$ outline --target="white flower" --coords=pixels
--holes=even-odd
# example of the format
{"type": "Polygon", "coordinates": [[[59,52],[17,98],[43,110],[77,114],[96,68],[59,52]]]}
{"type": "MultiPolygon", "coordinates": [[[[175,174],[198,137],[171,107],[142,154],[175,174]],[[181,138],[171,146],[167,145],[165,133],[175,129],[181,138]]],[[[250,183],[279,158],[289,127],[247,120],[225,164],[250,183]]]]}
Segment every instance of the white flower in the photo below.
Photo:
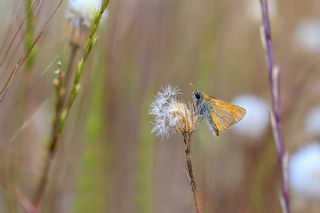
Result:
{"type": "Polygon", "coordinates": [[[69,0],[68,5],[68,10],[66,14],[66,18],[76,27],[89,27],[93,18],[95,14],[100,8],[102,1],[103,0],[69,0]]]}
{"type": "Polygon", "coordinates": [[[303,148],[294,154],[291,158],[289,168],[289,177],[290,185],[294,192],[298,195],[307,198],[320,199],[320,144],[317,142],[315,142],[303,148]]]}
{"type": "MultiPolygon", "coordinates": [[[[245,3],[246,8],[245,9],[245,13],[249,18],[252,21],[260,24],[262,21],[261,6],[259,0],[245,0],[246,5],[245,3]]],[[[278,7],[277,0],[269,0],[268,3],[269,12],[269,16],[271,20],[275,19],[277,12],[278,7]]]]}
{"type": "Polygon", "coordinates": [[[193,110],[184,103],[177,101],[176,96],[181,93],[177,88],[169,85],[162,88],[158,93],[151,105],[150,114],[154,116],[155,121],[154,122],[154,126],[152,130],[153,133],[156,133],[157,136],[168,137],[170,133],[174,132],[178,132],[183,134],[186,133],[192,133],[194,130],[195,124],[197,120],[193,110]]]}
{"type": "Polygon", "coordinates": [[[233,128],[237,133],[244,135],[251,138],[256,138],[258,137],[265,131],[269,124],[269,120],[268,107],[266,103],[264,101],[257,97],[253,95],[243,95],[237,97],[232,101],[233,103],[246,109],[246,115],[241,122],[237,123],[233,128]]]}
{"type": "Polygon", "coordinates": [[[307,132],[312,136],[320,136],[320,106],[316,107],[314,107],[308,114],[305,123],[307,132]]]}
{"type": "Polygon", "coordinates": [[[297,47],[302,49],[308,51],[315,53],[320,53],[320,21],[313,19],[310,18],[305,20],[299,24],[295,31],[294,36],[294,42],[297,47]]]}

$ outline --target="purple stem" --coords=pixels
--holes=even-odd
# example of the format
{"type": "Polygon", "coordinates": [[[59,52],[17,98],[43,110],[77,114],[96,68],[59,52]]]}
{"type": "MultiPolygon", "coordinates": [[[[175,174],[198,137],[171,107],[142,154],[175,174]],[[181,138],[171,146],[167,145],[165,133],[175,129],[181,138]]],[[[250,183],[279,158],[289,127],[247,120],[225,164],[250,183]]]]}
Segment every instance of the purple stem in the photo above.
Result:
{"type": "Polygon", "coordinates": [[[266,56],[266,60],[268,68],[269,83],[272,101],[272,110],[271,114],[272,118],[273,132],[275,143],[277,150],[278,159],[281,172],[282,189],[283,211],[286,213],[290,213],[289,196],[289,192],[287,176],[286,155],[284,139],[283,135],[281,118],[280,101],[280,91],[279,87],[280,83],[277,69],[274,65],[272,49],[272,43],[270,21],[268,7],[268,0],[260,0],[263,22],[264,36],[266,56]]]}

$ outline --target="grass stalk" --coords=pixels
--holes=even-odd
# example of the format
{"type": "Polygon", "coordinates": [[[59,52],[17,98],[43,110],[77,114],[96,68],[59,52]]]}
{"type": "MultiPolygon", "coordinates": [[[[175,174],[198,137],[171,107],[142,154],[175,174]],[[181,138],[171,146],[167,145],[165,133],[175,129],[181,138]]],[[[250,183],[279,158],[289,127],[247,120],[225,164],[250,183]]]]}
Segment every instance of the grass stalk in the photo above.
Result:
{"type": "MultiPolygon", "coordinates": [[[[24,39],[24,45],[26,50],[28,50],[32,45],[32,44],[34,37],[34,18],[32,6],[33,2],[33,0],[25,0],[26,22],[27,20],[26,27],[26,31],[24,39]]],[[[26,69],[30,71],[34,63],[35,54],[35,50],[33,47],[33,49],[28,56],[26,60],[26,69]]]]}
{"type": "Polygon", "coordinates": [[[71,52],[70,52],[68,64],[66,74],[64,81],[65,95],[64,101],[66,101],[65,98],[66,98],[66,94],[68,94],[71,81],[72,81],[73,68],[75,61],[79,48],[80,47],[72,43],[70,43],[70,46],[71,52]]]}
{"type": "Polygon", "coordinates": [[[77,67],[73,84],[71,90],[71,92],[68,99],[67,104],[65,111],[64,116],[61,120],[61,124],[64,125],[65,118],[68,114],[79,91],[80,87],[80,80],[82,76],[82,74],[84,70],[84,66],[86,63],[89,55],[96,40],[96,39],[95,35],[104,11],[105,11],[106,7],[108,6],[109,0],[104,0],[101,6],[99,11],[95,15],[91,25],[90,33],[88,42],[83,55],[81,59],[79,61],[77,65],[77,67]]]}
{"type": "MultiPolygon", "coordinates": [[[[57,150],[59,144],[59,140],[67,117],[77,95],[79,91],[80,87],[80,80],[86,63],[89,55],[96,40],[95,35],[101,19],[104,12],[110,0],[104,0],[99,10],[95,15],[91,24],[90,32],[90,36],[87,45],[83,54],[77,65],[73,84],[71,86],[71,90],[69,96],[66,92],[65,83],[65,72],[60,68],[58,72],[58,77],[54,80],[54,84],[56,87],[56,96],[55,115],[53,119],[53,123],[51,136],[49,142],[49,146],[48,155],[46,159],[44,169],[40,178],[33,201],[34,209],[33,213],[39,213],[41,201],[47,184],[51,166],[57,150]]],[[[70,51],[71,53],[70,60],[74,60],[77,48],[70,51]]],[[[69,68],[71,69],[73,62],[69,60],[69,68]]],[[[67,71],[70,73],[70,70],[67,71]]]]}
{"type": "MultiPolygon", "coordinates": [[[[30,46],[25,52],[19,59],[15,66],[13,67],[9,76],[5,82],[0,91],[0,95],[1,97],[0,102],[2,102],[10,85],[14,78],[17,72],[21,66],[26,60],[34,48],[49,25],[50,23],[57,11],[60,7],[62,3],[62,0],[60,0],[47,20],[41,30],[37,35],[32,42],[30,46]]],[[[6,60],[4,59],[1,60],[0,65],[2,64],[2,61],[6,60]]]]}
{"type": "Polygon", "coordinates": [[[287,160],[286,151],[283,134],[282,125],[281,112],[280,105],[281,107],[280,98],[280,90],[279,69],[275,66],[273,56],[272,44],[271,29],[269,13],[268,6],[268,0],[260,0],[263,23],[261,30],[265,52],[266,57],[266,61],[268,69],[269,84],[272,102],[271,118],[274,138],[277,151],[278,159],[281,175],[281,201],[283,212],[290,213],[289,191],[287,173],[287,160]]]}
{"type": "Polygon", "coordinates": [[[51,135],[49,142],[49,152],[44,165],[45,165],[40,181],[37,187],[35,197],[34,195],[33,205],[35,209],[35,212],[38,212],[40,207],[40,203],[43,196],[44,191],[47,184],[49,174],[51,165],[57,149],[57,144],[59,140],[61,129],[60,131],[59,120],[60,116],[63,109],[63,105],[65,97],[65,89],[63,84],[65,77],[65,72],[61,68],[60,66],[57,72],[57,77],[55,78],[53,82],[55,86],[56,90],[55,115],[54,113],[51,135]]]}

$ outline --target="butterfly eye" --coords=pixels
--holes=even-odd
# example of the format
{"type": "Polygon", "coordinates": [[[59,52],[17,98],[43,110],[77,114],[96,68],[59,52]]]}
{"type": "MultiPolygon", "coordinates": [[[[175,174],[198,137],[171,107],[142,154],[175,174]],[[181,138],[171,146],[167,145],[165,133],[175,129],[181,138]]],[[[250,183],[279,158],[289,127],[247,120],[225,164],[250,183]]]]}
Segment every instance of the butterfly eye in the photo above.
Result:
{"type": "Polygon", "coordinates": [[[195,93],[196,100],[197,98],[199,100],[201,98],[200,93],[195,93]]]}

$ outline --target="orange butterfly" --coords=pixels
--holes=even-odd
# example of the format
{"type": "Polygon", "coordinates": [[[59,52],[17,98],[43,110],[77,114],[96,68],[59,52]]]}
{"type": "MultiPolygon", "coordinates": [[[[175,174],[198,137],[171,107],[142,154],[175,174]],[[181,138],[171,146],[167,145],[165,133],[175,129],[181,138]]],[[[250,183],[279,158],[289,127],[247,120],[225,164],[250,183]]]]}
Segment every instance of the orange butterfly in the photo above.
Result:
{"type": "Polygon", "coordinates": [[[193,93],[193,103],[196,115],[205,120],[211,132],[216,135],[219,136],[220,133],[225,130],[232,125],[240,121],[244,116],[247,111],[243,108],[221,100],[215,98],[203,93],[200,91],[195,89],[193,93]]]}

